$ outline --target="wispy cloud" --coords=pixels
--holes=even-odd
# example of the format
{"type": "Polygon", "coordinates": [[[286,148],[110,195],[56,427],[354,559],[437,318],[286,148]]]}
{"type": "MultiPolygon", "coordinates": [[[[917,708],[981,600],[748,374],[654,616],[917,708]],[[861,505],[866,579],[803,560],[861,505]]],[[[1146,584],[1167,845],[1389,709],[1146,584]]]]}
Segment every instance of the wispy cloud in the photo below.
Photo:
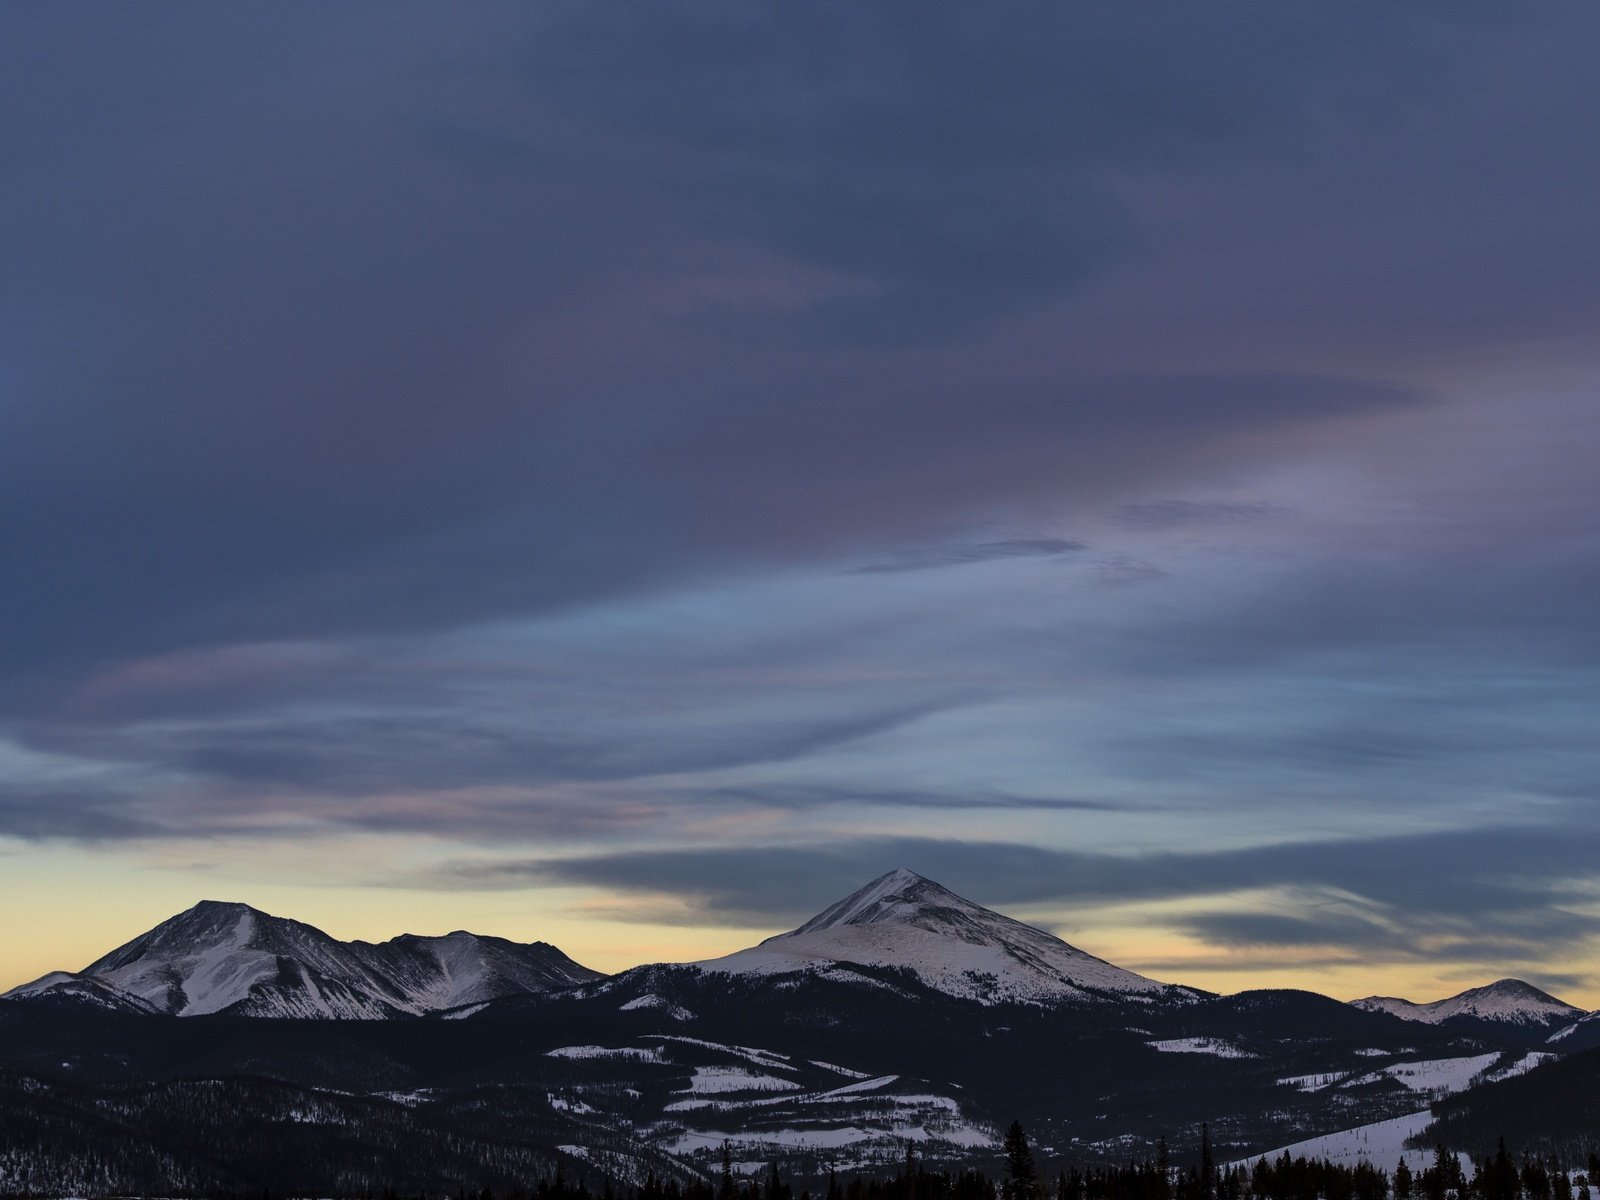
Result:
{"type": "Polygon", "coordinates": [[[1125,504],[1115,510],[1114,516],[1121,524],[1140,530],[1161,530],[1197,526],[1230,525],[1269,520],[1286,515],[1281,507],[1265,501],[1196,501],[1172,499],[1125,504]]]}
{"type": "Polygon", "coordinates": [[[1086,543],[1062,538],[1019,538],[904,551],[896,557],[851,568],[851,574],[876,574],[910,572],[1020,558],[1057,557],[1087,548],[1086,543]]]}
{"type": "Polygon", "coordinates": [[[1292,842],[1228,850],[1119,854],[1072,851],[1018,844],[901,837],[856,840],[837,844],[737,846],[635,851],[561,858],[511,859],[446,866],[413,885],[495,889],[564,884],[675,897],[675,921],[771,926],[796,922],[892,866],[909,866],[989,906],[1064,904],[1079,909],[1107,904],[1188,902],[1172,913],[1152,918],[1210,944],[1235,950],[1323,948],[1396,960],[1538,961],[1583,945],[1595,932],[1594,919],[1562,907],[1573,880],[1600,876],[1585,846],[1562,828],[1500,827],[1450,833],[1292,842]],[[1450,862],[1451,886],[1415,866],[1429,860],[1450,862]],[[1203,902],[1254,892],[1274,896],[1242,906],[1236,898],[1207,911],[1203,902]]]}

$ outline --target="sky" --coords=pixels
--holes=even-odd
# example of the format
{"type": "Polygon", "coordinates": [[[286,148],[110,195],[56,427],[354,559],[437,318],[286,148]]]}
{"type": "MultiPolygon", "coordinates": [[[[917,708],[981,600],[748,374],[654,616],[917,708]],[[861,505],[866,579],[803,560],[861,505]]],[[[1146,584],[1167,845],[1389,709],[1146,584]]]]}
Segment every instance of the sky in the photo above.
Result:
{"type": "Polygon", "coordinates": [[[874,876],[903,865],[1134,970],[1223,992],[1264,985],[1429,999],[1508,975],[1600,1007],[1600,81],[1595,4],[1176,4],[295,3],[173,3],[152,6],[8,5],[0,16],[0,988],[89,960],[202,898],[241,900],[351,938],[465,929],[553,943],[598,969],[712,956],[792,926],[874,876]]]}

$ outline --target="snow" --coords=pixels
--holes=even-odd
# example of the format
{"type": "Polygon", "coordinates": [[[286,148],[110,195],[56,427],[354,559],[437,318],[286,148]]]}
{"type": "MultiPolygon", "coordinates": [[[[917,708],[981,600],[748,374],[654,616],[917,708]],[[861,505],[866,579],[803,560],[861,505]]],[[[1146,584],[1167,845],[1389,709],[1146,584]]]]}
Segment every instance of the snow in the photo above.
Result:
{"type": "Polygon", "coordinates": [[[430,1100],[433,1094],[431,1089],[420,1089],[411,1091],[385,1091],[373,1093],[377,1096],[409,1107],[415,1107],[430,1100]]]}
{"type": "Polygon", "coordinates": [[[551,1108],[560,1111],[566,1111],[581,1115],[590,1115],[596,1113],[596,1109],[581,1100],[556,1093],[547,1093],[547,1100],[551,1108]]]}
{"type": "Polygon", "coordinates": [[[774,1076],[754,1073],[738,1067],[696,1067],[688,1087],[679,1091],[696,1095],[725,1093],[801,1091],[801,1084],[774,1076]]]}
{"type": "Polygon", "coordinates": [[[1236,1163],[1247,1167],[1261,1156],[1273,1161],[1286,1151],[1293,1158],[1327,1159],[1350,1167],[1361,1160],[1390,1171],[1403,1157],[1413,1170],[1421,1170],[1432,1163],[1433,1151],[1407,1150],[1404,1144],[1408,1138],[1425,1130],[1433,1120],[1431,1111],[1421,1111],[1291,1144],[1236,1163]]]}
{"type": "Polygon", "coordinates": [[[1503,979],[1491,984],[1468,990],[1448,998],[1421,1004],[1397,997],[1372,996],[1350,1002],[1353,1006],[1369,1011],[1385,1012],[1406,1020],[1436,1025],[1454,1017],[1466,1017],[1520,1025],[1553,1023],[1557,1021],[1569,1021],[1583,1016],[1583,1011],[1520,980],[1503,979]]]}
{"type": "Polygon", "coordinates": [[[856,1123],[826,1124],[793,1128],[763,1129],[732,1133],[719,1130],[703,1131],[687,1130],[662,1144],[670,1153],[683,1154],[720,1150],[724,1141],[743,1147],[773,1147],[788,1150],[829,1150],[879,1143],[891,1154],[901,1153],[906,1142],[938,1142],[973,1148],[991,1148],[997,1143],[992,1131],[964,1121],[935,1124],[914,1120],[889,1122],[879,1128],[875,1123],[864,1120],[856,1123]]]}
{"type": "Polygon", "coordinates": [[[1345,1078],[1343,1073],[1319,1073],[1280,1078],[1275,1082],[1281,1086],[1291,1086],[1308,1093],[1322,1090],[1345,1078]]]}
{"type": "Polygon", "coordinates": [[[1244,1059],[1258,1057],[1222,1039],[1206,1037],[1191,1037],[1185,1038],[1156,1040],[1145,1044],[1159,1052],[1206,1054],[1224,1058],[1244,1059]]]}
{"type": "Polygon", "coordinates": [[[759,1048],[730,1045],[679,1035],[645,1035],[644,1040],[682,1044],[725,1053],[771,1069],[796,1071],[788,1056],[759,1048]]]}
{"type": "Polygon", "coordinates": [[[1326,1072],[1280,1078],[1276,1082],[1282,1086],[1291,1086],[1306,1092],[1317,1092],[1336,1085],[1342,1089],[1369,1085],[1391,1078],[1413,1092],[1424,1093],[1435,1098],[1463,1090],[1475,1082],[1501,1079],[1522,1073],[1555,1056],[1545,1052],[1531,1052],[1516,1062],[1494,1070],[1502,1055],[1496,1052],[1474,1056],[1401,1062],[1362,1074],[1346,1072],[1326,1072]]]}
{"type": "Polygon", "coordinates": [[[30,982],[17,986],[5,994],[9,998],[21,998],[38,994],[61,984],[76,981],[79,977],[66,971],[54,971],[30,982]]]}
{"type": "Polygon", "coordinates": [[[866,1079],[862,1081],[832,1089],[819,1094],[815,1099],[822,1100],[833,1097],[855,1096],[865,1093],[878,1091],[899,1080],[899,1075],[887,1075],[866,1079]]]}
{"type": "Polygon", "coordinates": [[[1342,1086],[1348,1087],[1378,1081],[1384,1076],[1394,1079],[1412,1091],[1426,1093],[1437,1097],[1463,1090],[1479,1075],[1495,1064],[1501,1056],[1498,1052],[1474,1056],[1398,1063],[1349,1081],[1342,1086]]]}
{"type": "Polygon", "coordinates": [[[203,901],[108,954],[76,975],[59,972],[9,994],[22,998],[55,992],[118,1006],[188,1017],[226,1012],[257,1017],[328,1018],[381,1018],[439,1011],[581,982],[597,976],[544,943],[520,944],[459,931],[438,938],[406,935],[381,944],[338,941],[312,926],[263,913],[244,904],[203,901]]]}
{"type": "Polygon", "coordinates": [[[660,1010],[673,1020],[682,1021],[691,1021],[695,1019],[695,1013],[673,1003],[664,997],[653,994],[644,994],[619,1006],[619,1011],[635,1011],[660,1010]]]}
{"type": "Polygon", "coordinates": [[[545,1052],[546,1057],[577,1059],[630,1059],[643,1062],[663,1062],[663,1057],[657,1048],[624,1047],[611,1048],[594,1045],[575,1045],[556,1048],[545,1052]]]}
{"type": "Polygon", "coordinates": [[[1555,1043],[1568,1038],[1582,1030],[1592,1029],[1596,1023],[1600,1021],[1600,1012],[1595,1012],[1582,1017],[1558,1030],[1546,1039],[1547,1043],[1555,1043]]]}
{"type": "Polygon", "coordinates": [[[850,1078],[859,1079],[869,1079],[868,1073],[858,1071],[819,1060],[809,1060],[812,1065],[850,1078]]]}
{"type": "Polygon", "coordinates": [[[1553,1053],[1536,1051],[1529,1053],[1512,1064],[1489,1071],[1485,1076],[1485,1081],[1496,1081],[1520,1075],[1546,1062],[1556,1060],[1559,1056],[1553,1053]]]}
{"type": "Polygon", "coordinates": [[[1086,953],[1045,932],[983,908],[910,871],[902,869],[884,875],[793,930],[723,958],[692,964],[704,972],[766,976],[813,974],[824,978],[845,966],[905,968],[934,990],[988,1004],[1010,1001],[1041,1003],[1066,1001],[1093,1002],[1109,993],[1123,1000],[1194,999],[1193,992],[1142,977],[1086,953]]]}
{"type": "Polygon", "coordinates": [[[915,894],[918,885],[929,881],[907,869],[898,868],[885,874],[812,918],[792,932],[796,935],[832,927],[894,918],[898,916],[916,917],[915,902],[908,897],[915,894]]]}

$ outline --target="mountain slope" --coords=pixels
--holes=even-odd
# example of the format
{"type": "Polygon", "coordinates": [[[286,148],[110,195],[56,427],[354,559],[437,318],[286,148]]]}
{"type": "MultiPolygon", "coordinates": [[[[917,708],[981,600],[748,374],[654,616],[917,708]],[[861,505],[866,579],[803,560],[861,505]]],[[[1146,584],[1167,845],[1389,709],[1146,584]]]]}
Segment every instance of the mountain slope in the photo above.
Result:
{"type": "Polygon", "coordinates": [[[1491,1153],[1500,1139],[1521,1151],[1579,1165],[1592,1157],[1597,1147],[1596,1129],[1600,1129],[1600,1050],[1592,1050],[1544,1063],[1535,1069],[1452,1096],[1432,1108],[1437,1120],[1419,1140],[1430,1146],[1437,1141],[1480,1158],[1491,1153]]]}
{"type": "Polygon", "coordinates": [[[1546,1039],[1546,1043],[1553,1049],[1563,1053],[1574,1053],[1585,1050],[1600,1048],[1600,1011],[1588,1013],[1572,1023],[1558,1029],[1546,1039]]]}
{"type": "Polygon", "coordinates": [[[704,973],[739,975],[779,975],[801,972],[848,982],[850,964],[910,971],[923,984],[945,994],[989,1004],[1004,1002],[1051,1003],[1191,1001],[1203,994],[1195,990],[1157,982],[1094,957],[1045,932],[967,901],[935,882],[903,868],[883,875],[796,928],[726,957],[695,964],[704,973]]]}
{"type": "Polygon", "coordinates": [[[79,1003],[126,1011],[192,1016],[226,1012],[238,1016],[354,1019],[414,1015],[501,997],[574,985],[601,977],[545,943],[521,944],[459,931],[442,937],[403,936],[380,944],[340,942],[312,926],[264,913],[244,904],[203,901],[75,973],[57,972],[7,993],[8,998],[44,1003],[79,1003]]]}
{"type": "Polygon", "coordinates": [[[1401,998],[1374,996],[1351,1001],[1353,1006],[1368,1011],[1385,1012],[1405,1020],[1435,1025],[1485,1022],[1496,1025],[1550,1029],[1568,1025],[1584,1016],[1584,1010],[1569,1004],[1521,980],[1503,979],[1435,1002],[1415,1003],[1401,998]]]}

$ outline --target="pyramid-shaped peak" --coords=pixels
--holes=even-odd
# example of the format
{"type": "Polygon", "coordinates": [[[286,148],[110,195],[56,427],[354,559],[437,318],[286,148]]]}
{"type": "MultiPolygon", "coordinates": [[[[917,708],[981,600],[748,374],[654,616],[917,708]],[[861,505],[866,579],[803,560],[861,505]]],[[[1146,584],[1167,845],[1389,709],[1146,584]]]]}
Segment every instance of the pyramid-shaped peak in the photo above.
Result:
{"type": "Polygon", "coordinates": [[[936,882],[906,868],[897,868],[875,879],[816,915],[793,932],[797,934],[848,925],[864,925],[886,920],[911,919],[931,908],[986,911],[963,899],[936,882]]]}
{"type": "Polygon", "coordinates": [[[270,915],[242,902],[203,899],[179,916],[199,916],[197,917],[241,916],[245,915],[266,916],[270,915]]]}
{"type": "Polygon", "coordinates": [[[258,927],[271,925],[281,920],[243,903],[230,901],[202,900],[188,909],[162,922],[130,945],[140,942],[162,943],[173,939],[207,941],[222,937],[250,937],[258,927]]]}
{"type": "Polygon", "coordinates": [[[1551,1000],[1558,999],[1551,994],[1524,980],[1507,977],[1477,988],[1469,989],[1461,995],[1514,995],[1551,1000]]]}
{"type": "Polygon", "coordinates": [[[1505,978],[1480,987],[1469,989],[1456,996],[1440,1002],[1441,1006],[1453,1006],[1485,1016],[1501,1015],[1514,1011],[1529,1013],[1582,1013],[1581,1009],[1523,980],[1512,978],[1505,978]]]}
{"type": "Polygon", "coordinates": [[[842,969],[846,978],[863,967],[886,967],[909,972],[930,989],[981,1002],[1074,1003],[1193,1001],[1200,993],[1154,981],[1090,955],[1047,932],[971,902],[912,870],[901,868],[883,874],[794,929],[724,958],[696,965],[709,972],[766,975],[809,972],[825,978],[842,969]]]}

